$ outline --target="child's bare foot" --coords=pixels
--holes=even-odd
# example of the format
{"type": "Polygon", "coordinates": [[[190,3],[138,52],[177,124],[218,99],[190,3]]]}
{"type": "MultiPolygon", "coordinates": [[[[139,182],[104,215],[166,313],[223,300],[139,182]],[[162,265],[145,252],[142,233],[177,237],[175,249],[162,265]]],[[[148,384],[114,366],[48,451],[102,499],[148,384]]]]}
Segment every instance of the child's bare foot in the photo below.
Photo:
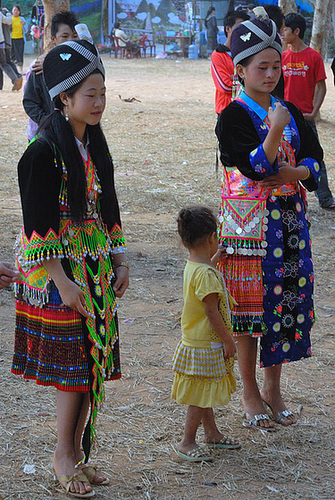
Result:
{"type": "Polygon", "coordinates": [[[185,442],[181,441],[176,449],[182,453],[187,453],[195,449],[199,448],[199,444],[198,446],[197,442],[185,442]]]}
{"type": "Polygon", "coordinates": [[[240,449],[241,447],[240,443],[236,440],[228,436],[221,433],[219,433],[213,438],[214,437],[205,436],[204,442],[207,446],[218,449],[240,449]]]}
{"type": "Polygon", "coordinates": [[[288,410],[284,402],[280,393],[276,394],[271,393],[266,391],[262,388],[261,395],[262,399],[265,404],[270,408],[273,415],[274,421],[282,425],[287,426],[297,423],[297,418],[292,411],[288,410]]]}
{"type": "Polygon", "coordinates": [[[202,448],[195,442],[192,447],[192,444],[184,446],[180,444],[176,451],[178,456],[183,459],[194,462],[201,462],[205,461],[208,462],[213,460],[212,456],[202,448]]]}

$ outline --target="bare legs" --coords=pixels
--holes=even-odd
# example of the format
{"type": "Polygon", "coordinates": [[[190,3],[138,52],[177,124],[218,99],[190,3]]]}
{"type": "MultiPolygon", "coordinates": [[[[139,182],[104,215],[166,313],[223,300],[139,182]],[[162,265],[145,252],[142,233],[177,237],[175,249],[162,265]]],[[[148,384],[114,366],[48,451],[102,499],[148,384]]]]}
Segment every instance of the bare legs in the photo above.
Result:
{"type": "Polygon", "coordinates": [[[205,438],[205,442],[210,443],[214,443],[219,442],[223,435],[218,429],[215,421],[213,409],[211,408],[206,408],[204,410],[202,422],[203,423],[205,438]]]}
{"type": "MultiPolygon", "coordinates": [[[[80,440],[84,427],[89,405],[89,393],[68,392],[57,390],[57,397],[56,401],[57,409],[57,428],[58,438],[53,463],[56,475],[61,476],[65,475],[72,476],[79,471],[74,467],[78,462],[78,454],[81,459],[82,455],[80,440]]],[[[72,484],[70,492],[84,494],[91,491],[92,488],[89,482],[76,481],[72,484]]]]}
{"type": "Polygon", "coordinates": [[[196,440],[196,434],[201,422],[203,417],[203,413],[204,409],[196,406],[189,406],[187,411],[184,430],[184,434],[183,438],[178,447],[179,451],[186,453],[198,447],[196,440]]]}
{"type": "Polygon", "coordinates": [[[84,455],[82,448],[82,438],[89,409],[89,405],[90,403],[89,398],[89,394],[85,392],[81,405],[81,410],[78,417],[75,431],[74,442],[74,446],[77,463],[83,459],[84,455]]]}
{"type": "MultiPolygon", "coordinates": [[[[275,366],[264,368],[265,372],[263,387],[261,390],[261,394],[262,400],[266,402],[271,408],[275,418],[283,411],[287,409],[281,395],[280,388],[280,380],[282,365],[275,365],[275,366]]],[[[294,415],[290,415],[287,417],[283,417],[280,422],[284,425],[290,425],[296,423],[297,419],[294,415]]]]}
{"type": "MultiPolygon", "coordinates": [[[[281,365],[264,368],[264,382],[262,390],[260,391],[257,383],[256,376],[257,346],[257,339],[249,336],[238,337],[237,347],[239,368],[243,382],[243,393],[242,400],[245,412],[252,417],[258,414],[262,414],[266,413],[263,403],[264,401],[270,405],[273,411],[275,417],[286,408],[281,395],[280,388],[281,365]]],[[[259,426],[266,428],[273,427],[274,423],[267,420],[259,420],[259,426]]],[[[281,422],[285,425],[289,425],[296,422],[296,418],[289,418],[281,422]]]]}
{"type": "MultiPolygon", "coordinates": [[[[257,339],[249,336],[240,336],[238,340],[237,348],[239,368],[243,382],[243,389],[242,402],[244,407],[245,413],[252,418],[253,417],[258,414],[264,414],[265,412],[263,403],[257,383],[256,376],[257,344],[257,339]]],[[[269,428],[274,426],[273,422],[266,420],[259,420],[259,427],[269,428]]]]}
{"type": "Polygon", "coordinates": [[[183,438],[179,445],[178,449],[183,453],[196,449],[198,445],[196,441],[196,434],[201,422],[203,423],[205,436],[205,442],[212,443],[219,442],[223,436],[218,429],[215,422],[213,410],[212,408],[202,408],[190,405],[187,411],[183,438]]]}

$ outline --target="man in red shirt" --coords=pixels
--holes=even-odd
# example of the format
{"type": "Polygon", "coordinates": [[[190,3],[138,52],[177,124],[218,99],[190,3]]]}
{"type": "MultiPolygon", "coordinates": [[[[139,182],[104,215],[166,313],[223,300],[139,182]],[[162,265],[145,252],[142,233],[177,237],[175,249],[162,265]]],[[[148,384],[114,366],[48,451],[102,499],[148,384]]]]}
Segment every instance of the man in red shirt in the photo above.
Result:
{"type": "MultiPolygon", "coordinates": [[[[292,102],[299,108],[317,136],[318,136],[315,123],[315,119],[326,95],[326,75],[323,61],[321,55],[316,51],[305,44],[303,40],[306,27],[306,22],[303,16],[295,13],[291,13],[285,16],[285,26],[283,32],[282,39],[284,43],[290,46],[282,55],[282,65],[285,89],[284,94],[285,100],[292,102]]],[[[319,186],[316,192],[321,207],[327,209],[335,209],[335,201],[329,188],[328,183],[326,167],[323,161],[320,165],[321,175],[319,186]]]]}
{"type": "Polygon", "coordinates": [[[212,54],[211,59],[211,73],[216,88],[215,97],[215,113],[220,114],[223,109],[229,105],[232,99],[233,85],[234,65],[230,53],[230,40],[233,29],[240,23],[249,19],[249,15],[242,11],[234,11],[232,12],[228,12],[224,20],[224,29],[227,39],[224,45],[218,45],[212,54]]]}

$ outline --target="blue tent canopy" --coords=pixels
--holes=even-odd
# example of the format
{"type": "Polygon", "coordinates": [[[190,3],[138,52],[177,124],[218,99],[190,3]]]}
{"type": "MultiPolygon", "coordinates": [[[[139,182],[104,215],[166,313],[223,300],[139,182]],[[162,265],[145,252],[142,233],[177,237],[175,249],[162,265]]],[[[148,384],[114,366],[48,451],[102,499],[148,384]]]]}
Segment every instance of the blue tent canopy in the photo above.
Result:
{"type": "MultiPolygon", "coordinates": [[[[313,13],[315,4],[314,0],[296,0],[296,2],[301,11],[304,11],[308,13],[313,13]]],[[[259,5],[270,5],[270,4],[274,5],[278,5],[278,0],[258,0],[259,5]]]]}

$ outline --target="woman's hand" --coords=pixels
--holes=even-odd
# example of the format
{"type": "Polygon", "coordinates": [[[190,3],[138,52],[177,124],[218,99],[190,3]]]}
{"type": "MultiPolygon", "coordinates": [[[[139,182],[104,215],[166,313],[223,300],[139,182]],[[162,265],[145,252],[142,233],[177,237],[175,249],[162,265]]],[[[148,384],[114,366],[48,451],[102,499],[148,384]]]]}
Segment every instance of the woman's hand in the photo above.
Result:
{"type": "Polygon", "coordinates": [[[46,54],[42,54],[36,59],[32,66],[32,71],[33,71],[38,75],[43,73],[43,65],[46,54]]]}
{"type": "Polygon", "coordinates": [[[270,189],[274,189],[286,184],[292,181],[296,181],[300,179],[300,169],[295,167],[291,167],[287,162],[281,162],[277,165],[279,165],[279,172],[275,175],[268,177],[260,182],[261,185],[265,187],[270,189]]]}
{"type": "Polygon", "coordinates": [[[291,117],[289,112],[288,109],[278,102],[276,102],[274,106],[274,110],[271,106],[268,111],[268,116],[271,127],[276,127],[282,130],[290,123],[291,117]]]}
{"type": "Polygon", "coordinates": [[[60,285],[62,286],[57,286],[64,305],[68,307],[77,311],[78,313],[87,318],[89,317],[89,313],[87,311],[85,307],[85,303],[84,294],[78,285],[69,279],[60,285]]]}
{"type": "Polygon", "coordinates": [[[61,264],[61,261],[57,258],[52,258],[43,260],[43,265],[54,282],[59,291],[63,303],[68,307],[75,310],[84,317],[88,318],[90,315],[85,307],[84,293],[83,292],[78,285],[77,285],[67,277],[61,264]]]}
{"type": "Polygon", "coordinates": [[[269,106],[268,113],[268,117],[270,124],[270,128],[268,133],[263,143],[263,149],[266,156],[268,160],[271,165],[275,162],[278,152],[278,148],[281,140],[283,131],[286,125],[290,124],[291,116],[287,108],[280,103],[276,102],[273,108],[269,106]]]}
{"type": "Polygon", "coordinates": [[[123,266],[119,266],[115,268],[115,270],[116,280],[113,287],[116,297],[121,298],[124,294],[129,285],[129,271],[127,267],[123,266]]]}

